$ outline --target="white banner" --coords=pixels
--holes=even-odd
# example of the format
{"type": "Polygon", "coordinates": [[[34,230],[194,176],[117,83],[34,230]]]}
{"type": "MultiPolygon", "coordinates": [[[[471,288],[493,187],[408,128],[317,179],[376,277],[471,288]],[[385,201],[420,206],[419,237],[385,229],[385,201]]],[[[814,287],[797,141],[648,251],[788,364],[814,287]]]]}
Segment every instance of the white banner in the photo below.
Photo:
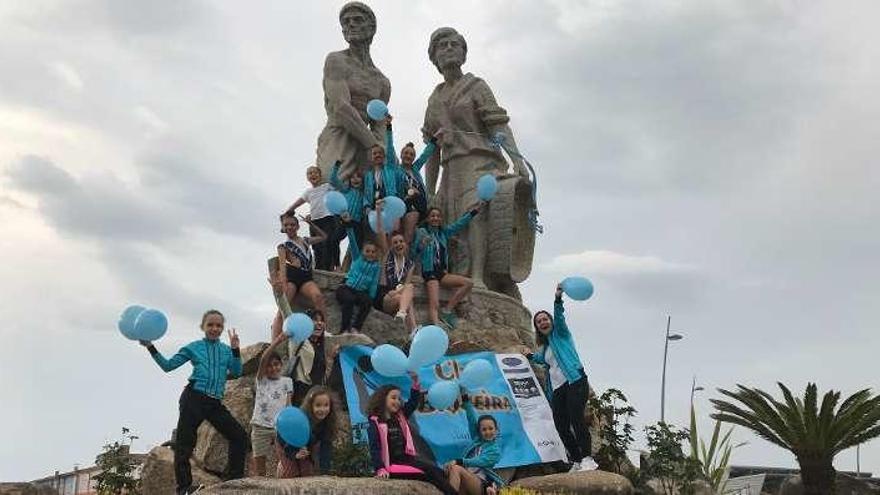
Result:
{"type": "Polygon", "coordinates": [[[551,462],[561,460],[567,461],[566,451],[555,427],[550,406],[536,377],[527,359],[522,354],[496,354],[497,363],[511,392],[522,420],[523,428],[532,444],[543,462],[551,462]]]}

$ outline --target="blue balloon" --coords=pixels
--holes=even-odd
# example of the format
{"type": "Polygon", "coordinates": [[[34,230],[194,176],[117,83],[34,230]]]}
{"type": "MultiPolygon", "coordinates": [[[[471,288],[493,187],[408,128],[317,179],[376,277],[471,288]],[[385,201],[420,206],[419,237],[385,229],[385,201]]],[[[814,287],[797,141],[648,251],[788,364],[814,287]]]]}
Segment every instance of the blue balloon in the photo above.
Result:
{"type": "Polygon", "coordinates": [[[490,174],[485,174],[478,179],[477,184],[477,196],[482,201],[489,201],[493,199],[497,192],[498,184],[494,175],[490,174]]]}
{"type": "Polygon", "coordinates": [[[459,377],[460,383],[469,389],[474,389],[483,386],[491,380],[494,371],[492,366],[486,359],[475,359],[467,364],[459,377]]]}
{"type": "MultiPolygon", "coordinates": [[[[387,212],[383,210],[382,214],[383,224],[382,223],[385,233],[388,233],[392,231],[396,219],[392,218],[387,212]]],[[[375,232],[377,231],[376,218],[376,211],[370,211],[368,215],[368,222],[372,230],[375,232]]]]}
{"type": "Polygon", "coordinates": [[[134,334],[137,340],[154,341],[160,339],[166,333],[168,324],[167,317],[161,311],[154,309],[146,309],[139,314],[135,321],[134,334]]]}
{"type": "Polygon", "coordinates": [[[444,410],[453,406],[459,394],[459,386],[457,382],[453,380],[442,380],[433,384],[429,389],[427,395],[428,402],[437,410],[444,410]]]}
{"type": "Polygon", "coordinates": [[[384,101],[377,99],[373,99],[368,102],[366,109],[368,115],[372,120],[377,121],[383,120],[388,114],[388,109],[386,104],[384,101]]]}
{"type": "Polygon", "coordinates": [[[280,411],[276,417],[275,422],[276,432],[286,444],[292,447],[297,448],[305,447],[308,443],[311,433],[311,429],[309,420],[307,416],[300,408],[292,406],[287,406],[280,411]]]}
{"type": "Polygon", "coordinates": [[[314,322],[309,316],[303,313],[293,313],[285,319],[283,327],[285,332],[298,344],[304,341],[311,336],[314,330],[314,322]]]}
{"type": "Polygon", "coordinates": [[[395,196],[387,196],[383,206],[383,215],[387,213],[388,216],[396,220],[402,217],[406,214],[406,206],[403,200],[395,196]]]}
{"type": "Polygon", "coordinates": [[[324,202],[328,211],[334,215],[340,215],[348,210],[348,204],[344,195],[338,191],[330,191],[325,195],[324,202]]]}
{"type": "Polygon", "coordinates": [[[388,344],[382,344],[374,349],[371,355],[371,362],[374,370],[386,377],[395,377],[405,375],[407,370],[407,359],[403,351],[395,346],[388,344]]]}
{"type": "Polygon", "coordinates": [[[123,311],[118,322],[118,327],[123,336],[131,340],[138,340],[135,328],[135,323],[138,317],[146,308],[139,305],[131,305],[123,311]]]}
{"type": "Polygon", "coordinates": [[[448,348],[449,340],[447,333],[441,328],[435,325],[428,325],[419,329],[414,337],[411,345],[408,366],[409,370],[415,370],[421,367],[426,366],[435,362],[444,356],[448,348]]]}
{"type": "Polygon", "coordinates": [[[582,301],[589,299],[592,295],[594,290],[592,283],[587,279],[583,277],[576,276],[574,277],[568,277],[561,282],[562,288],[566,295],[575,300],[582,301]]]}

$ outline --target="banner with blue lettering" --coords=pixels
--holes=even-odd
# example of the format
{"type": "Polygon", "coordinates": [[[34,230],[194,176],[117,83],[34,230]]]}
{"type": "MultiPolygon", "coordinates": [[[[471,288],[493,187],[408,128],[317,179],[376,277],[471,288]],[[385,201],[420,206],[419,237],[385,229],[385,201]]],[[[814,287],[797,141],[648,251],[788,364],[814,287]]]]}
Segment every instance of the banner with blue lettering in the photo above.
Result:
{"type": "MultiPolygon", "coordinates": [[[[493,352],[483,351],[445,357],[434,366],[421,368],[418,373],[423,392],[439,380],[455,379],[469,361],[482,358],[493,365],[493,378],[477,390],[469,390],[471,401],[478,415],[491,414],[497,421],[499,428],[498,442],[502,455],[497,468],[512,467],[566,459],[565,452],[554,426],[549,405],[530,366],[521,354],[509,354],[497,355],[493,352]]],[[[424,457],[431,458],[439,464],[461,457],[470,440],[466,416],[458,401],[447,410],[437,411],[423,398],[410,421],[419,453],[424,457]]],[[[400,387],[404,400],[408,398],[411,384],[409,377],[388,378],[374,371],[370,361],[371,347],[359,345],[342,348],[340,355],[340,362],[354,441],[366,444],[368,420],[366,408],[369,396],[380,386],[391,383],[400,387]]]]}

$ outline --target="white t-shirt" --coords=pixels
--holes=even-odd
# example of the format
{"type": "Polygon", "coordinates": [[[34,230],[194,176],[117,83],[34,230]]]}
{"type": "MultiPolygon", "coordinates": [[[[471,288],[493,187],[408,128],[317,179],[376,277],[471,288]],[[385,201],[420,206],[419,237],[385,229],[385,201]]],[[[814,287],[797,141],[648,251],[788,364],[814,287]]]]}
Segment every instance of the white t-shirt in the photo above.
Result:
{"type": "Polygon", "coordinates": [[[315,220],[326,217],[331,215],[331,214],[325,205],[324,198],[327,193],[333,190],[332,186],[328,183],[324,183],[315,187],[311,187],[303,192],[302,199],[310,205],[310,215],[312,220],[315,220]]]}
{"type": "Polygon", "coordinates": [[[277,379],[261,378],[256,379],[256,389],[253,416],[250,423],[269,428],[274,428],[276,415],[288,404],[288,397],[293,391],[293,383],[291,378],[283,376],[277,379]]]}
{"type": "Polygon", "coordinates": [[[551,384],[554,391],[566,383],[568,382],[565,376],[551,347],[547,345],[544,358],[549,367],[549,372],[551,384]]]}

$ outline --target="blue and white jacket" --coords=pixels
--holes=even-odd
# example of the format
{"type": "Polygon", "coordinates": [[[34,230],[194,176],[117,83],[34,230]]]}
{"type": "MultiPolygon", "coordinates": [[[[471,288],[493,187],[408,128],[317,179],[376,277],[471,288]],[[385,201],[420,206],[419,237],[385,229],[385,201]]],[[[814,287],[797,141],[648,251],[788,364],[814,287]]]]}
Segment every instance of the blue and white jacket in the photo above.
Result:
{"type": "MultiPolygon", "coordinates": [[[[548,344],[540,347],[536,353],[532,355],[530,359],[539,364],[546,366],[545,353],[549,344],[568,383],[573,383],[585,376],[584,371],[584,366],[578,354],[573,337],[565,321],[562,297],[556,297],[554,304],[553,328],[547,337],[548,344]]],[[[552,383],[548,390],[553,390],[552,383]]]]}
{"type": "Polygon", "coordinates": [[[344,195],[346,199],[348,207],[347,211],[353,221],[358,222],[362,221],[363,215],[364,195],[363,182],[361,188],[356,188],[347,183],[342,181],[339,177],[340,162],[337,160],[332,169],[330,179],[330,184],[344,195]]]}
{"type": "Polygon", "coordinates": [[[153,345],[147,346],[151,356],[163,371],[169,372],[181,366],[187,362],[191,362],[193,366],[193,371],[189,378],[194,389],[213,398],[222,399],[224,394],[227,377],[236,378],[241,377],[242,367],[239,348],[234,349],[217,339],[204,338],[187,344],[169,359],[166,359],[153,345]]]}
{"type": "Polygon", "coordinates": [[[350,244],[354,244],[350,250],[352,257],[352,262],[346,277],[345,284],[352,289],[369,293],[371,298],[375,298],[377,293],[381,274],[381,267],[379,261],[370,261],[363,258],[360,247],[356,242],[356,236],[352,227],[350,226],[346,228],[350,244]]]}
{"type": "Polygon", "coordinates": [[[420,254],[423,273],[433,272],[438,268],[438,264],[448,267],[448,246],[449,238],[465,228],[478,213],[477,209],[466,213],[460,218],[451,224],[437,228],[428,226],[421,227],[417,230],[413,248],[416,253],[420,254]]]}
{"type": "Polygon", "coordinates": [[[504,480],[492,469],[499,461],[501,456],[501,452],[497,444],[497,438],[490,441],[484,440],[481,436],[479,430],[478,418],[473,406],[469,400],[463,400],[462,405],[465,410],[468,419],[469,429],[472,440],[464,452],[464,457],[455,462],[467,468],[478,468],[486,476],[487,480],[496,484],[499,488],[504,486],[504,480]]]}

